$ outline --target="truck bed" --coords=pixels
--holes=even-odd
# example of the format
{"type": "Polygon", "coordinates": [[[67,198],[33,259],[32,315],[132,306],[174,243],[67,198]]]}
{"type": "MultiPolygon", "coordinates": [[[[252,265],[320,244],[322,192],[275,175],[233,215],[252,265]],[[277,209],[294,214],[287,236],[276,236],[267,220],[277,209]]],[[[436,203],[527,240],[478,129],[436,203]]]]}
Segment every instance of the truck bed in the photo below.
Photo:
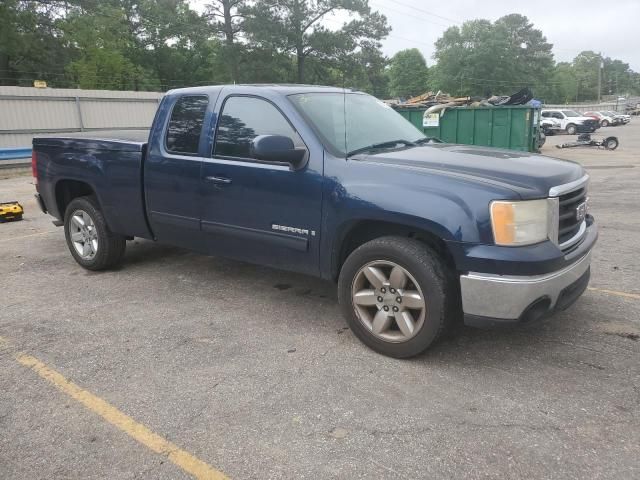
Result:
{"type": "Polygon", "coordinates": [[[128,130],[98,130],[79,132],[74,132],[62,135],[60,134],[42,135],[34,137],[39,139],[48,138],[75,138],[101,140],[113,140],[127,142],[134,142],[147,143],[150,129],[130,129],[128,130]]]}
{"type": "Polygon", "coordinates": [[[46,136],[34,138],[33,146],[36,157],[36,166],[38,174],[38,189],[48,211],[59,220],[64,219],[65,194],[75,188],[89,188],[98,199],[102,207],[110,228],[113,232],[128,236],[151,238],[144,207],[143,176],[143,165],[147,142],[148,130],[126,130],[122,131],[110,131],[71,133],[64,136],[46,136]]]}

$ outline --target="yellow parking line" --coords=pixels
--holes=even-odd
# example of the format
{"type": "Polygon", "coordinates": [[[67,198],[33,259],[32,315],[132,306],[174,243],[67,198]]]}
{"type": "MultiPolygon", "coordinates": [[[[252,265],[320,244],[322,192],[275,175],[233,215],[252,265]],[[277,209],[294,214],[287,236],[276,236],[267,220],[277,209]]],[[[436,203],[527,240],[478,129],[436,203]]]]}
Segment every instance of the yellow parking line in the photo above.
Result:
{"type": "Polygon", "coordinates": [[[640,300],[640,294],[635,294],[631,293],[612,290],[596,288],[592,287],[588,287],[588,290],[594,291],[611,295],[640,300]]]}
{"type": "MultiPolygon", "coordinates": [[[[125,414],[104,400],[83,389],[43,363],[35,357],[23,353],[19,353],[14,356],[20,364],[31,369],[58,389],[101,417],[151,450],[166,457],[174,464],[197,479],[216,480],[228,480],[227,476],[149,429],[125,414]]],[[[0,336],[0,344],[8,345],[7,341],[0,336]]]]}

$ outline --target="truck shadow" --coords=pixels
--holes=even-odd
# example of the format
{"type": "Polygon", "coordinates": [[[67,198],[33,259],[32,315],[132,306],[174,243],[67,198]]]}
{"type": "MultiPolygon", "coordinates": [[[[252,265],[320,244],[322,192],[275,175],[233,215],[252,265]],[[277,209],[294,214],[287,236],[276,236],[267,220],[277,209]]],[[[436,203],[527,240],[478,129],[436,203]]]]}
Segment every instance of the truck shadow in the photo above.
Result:
{"type": "MultiPolygon", "coordinates": [[[[185,294],[214,298],[216,290],[232,286],[238,298],[251,303],[251,293],[257,289],[262,297],[294,313],[288,318],[274,316],[268,320],[300,328],[300,322],[317,323],[326,336],[322,341],[339,344],[341,349],[365,348],[354,335],[346,334],[348,328],[337,303],[336,285],[331,282],[308,276],[223,258],[200,255],[179,248],[157,244],[151,241],[136,241],[129,244],[125,260],[119,270],[136,269],[149,270],[148,274],[156,274],[158,269],[173,283],[176,297],[183,299],[185,294]],[[325,312],[320,320],[315,313],[320,311],[325,312]]],[[[482,330],[457,324],[446,336],[424,353],[406,362],[430,365],[492,365],[498,369],[507,368],[504,364],[523,365],[527,359],[558,356],[560,351],[579,352],[579,356],[593,356],[595,346],[603,336],[587,329],[584,324],[589,317],[588,302],[582,299],[569,309],[541,322],[505,329],[482,330]]],[[[588,364],[600,365],[596,362],[583,360],[588,364]]]]}

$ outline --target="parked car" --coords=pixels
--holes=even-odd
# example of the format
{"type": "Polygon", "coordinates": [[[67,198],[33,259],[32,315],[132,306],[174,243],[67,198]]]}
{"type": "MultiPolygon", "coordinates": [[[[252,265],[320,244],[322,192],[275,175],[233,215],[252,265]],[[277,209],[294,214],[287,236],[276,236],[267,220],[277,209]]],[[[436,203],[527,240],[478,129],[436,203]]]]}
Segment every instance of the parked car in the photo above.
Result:
{"type": "Polygon", "coordinates": [[[587,111],[582,115],[589,117],[597,119],[601,127],[615,126],[621,123],[621,119],[602,111],[587,111]]]}
{"type": "Polygon", "coordinates": [[[613,118],[618,120],[619,124],[626,124],[630,122],[631,118],[631,116],[626,114],[619,113],[611,111],[605,111],[602,113],[612,116],[613,118]]]}
{"type": "Polygon", "coordinates": [[[540,122],[540,126],[543,132],[546,136],[550,136],[556,134],[562,130],[561,122],[557,119],[548,116],[541,118],[540,122]]]}
{"type": "Polygon", "coordinates": [[[592,133],[600,126],[598,121],[593,119],[594,118],[582,115],[572,110],[543,109],[541,114],[543,118],[553,118],[559,120],[561,125],[561,129],[572,135],[579,133],[592,133]]]}
{"type": "MultiPolygon", "coordinates": [[[[33,142],[33,171],[39,205],[64,227],[65,240],[76,263],[89,270],[104,270],[122,261],[127,240],[140,237],[209,254],[285,269],[336,281],[342,310],[354,334],[375,351],[395,357],[413,356],[428,348],[459,317],[472,326],[513,325],[532,321],[568,307],[583,293],[589,281],[591,253],[597,237],[597,227],[587,209],[588,176],[580,164],[527,153],[480,147],[435,143],[381,101],[363,93],[330,87],[233,85],[170,90],[161,101],[146,142],[111,138],[36,138],[33,142]]],[[[240,327],[250,336],[250,322],[240,327]]]]}
{"type": "Polygon", "coordinates": [[[640,115],[640,103],[638,103],[634,105],[632,104],[627,104],[625,107],[625,114],[627,115],[636,116],[640,115]]]}

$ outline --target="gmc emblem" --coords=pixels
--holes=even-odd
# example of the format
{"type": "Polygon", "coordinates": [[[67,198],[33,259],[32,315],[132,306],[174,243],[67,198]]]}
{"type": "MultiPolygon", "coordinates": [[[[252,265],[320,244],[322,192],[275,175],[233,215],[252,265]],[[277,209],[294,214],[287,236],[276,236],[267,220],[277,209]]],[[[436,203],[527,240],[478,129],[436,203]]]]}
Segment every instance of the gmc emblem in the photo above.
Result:
{"type": "Polygon", "coordinates": [[[585,219],[587,211],[587,202],[583,202],[576,207],[576,218],[578,222],[582,222],[585,219]]]}

